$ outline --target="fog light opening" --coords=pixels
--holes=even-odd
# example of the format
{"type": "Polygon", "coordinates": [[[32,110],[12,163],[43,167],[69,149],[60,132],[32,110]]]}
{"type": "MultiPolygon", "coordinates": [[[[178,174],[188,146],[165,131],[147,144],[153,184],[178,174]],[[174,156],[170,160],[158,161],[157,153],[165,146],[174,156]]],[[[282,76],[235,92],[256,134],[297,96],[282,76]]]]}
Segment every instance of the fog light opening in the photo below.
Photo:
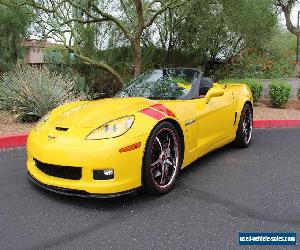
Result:
{"type": "Polygon", "coordinates": [[[102,170],[93,170],[93,179],[96,180],[107,180],[114,179],[114,170],[112,169],[106,169],[102,170]]]}

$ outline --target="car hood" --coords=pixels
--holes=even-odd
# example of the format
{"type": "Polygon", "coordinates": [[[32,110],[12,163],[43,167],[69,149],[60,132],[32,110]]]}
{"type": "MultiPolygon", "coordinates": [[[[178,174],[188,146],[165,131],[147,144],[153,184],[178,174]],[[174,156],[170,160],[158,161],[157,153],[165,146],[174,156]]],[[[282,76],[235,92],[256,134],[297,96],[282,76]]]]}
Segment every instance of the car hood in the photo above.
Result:
{"type": "Polygon", "coordinates": [[[155,102],[145,98],[108,98],[103,100],[92,101],[81,103],[79,105],[72,108],[57,115],[52,119],[51,123],[57,126],[66,128],[73,127],[77,127],[94,128],[100,126],[105,123],[123,116],[132,115],[146,107],[153,104],[155,102]]]}

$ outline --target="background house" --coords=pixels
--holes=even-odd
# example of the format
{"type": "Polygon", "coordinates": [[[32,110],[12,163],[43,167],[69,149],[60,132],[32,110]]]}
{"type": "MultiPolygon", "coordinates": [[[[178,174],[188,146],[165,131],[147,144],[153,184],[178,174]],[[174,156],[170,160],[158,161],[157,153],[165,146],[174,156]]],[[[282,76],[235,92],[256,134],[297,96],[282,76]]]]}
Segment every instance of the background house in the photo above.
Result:
{"type": "Polygon", "coordinates": [[[42,68],[46,63],[49,67],[49,64],[53,64],[61,66],[65,63],[64,57],[67,57],[70,61],[74,60],[74,55],[66,50],[62,44],[48,42],[44,40],[39,40],[29,39],[31,40],[26,40],[21,43],[22,53],[19,55],[18,64],[24,65],[29,65],[42,68]]]}
{"type": "Polygon", "coordinates": [[[42,67],[42,66],[45,62],[44,58],[45,48],[50,46],[49,45],[51,44],[46,41],[32,40],[26,40],[22,42],[23,52],[23,64],[28,64],[33,66],[42,67]]]}

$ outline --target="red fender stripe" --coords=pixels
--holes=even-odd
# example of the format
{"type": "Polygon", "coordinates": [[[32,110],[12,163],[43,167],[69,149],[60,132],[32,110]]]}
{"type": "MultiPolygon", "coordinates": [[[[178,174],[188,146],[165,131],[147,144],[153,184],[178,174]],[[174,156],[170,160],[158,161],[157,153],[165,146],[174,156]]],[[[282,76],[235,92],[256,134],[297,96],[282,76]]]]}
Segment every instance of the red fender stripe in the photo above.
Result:
{"type": "Polygon", "coordinates": [[[166,116],[162,113],[156,110],[150,108],[146,108],[140,111],[140,112],[145,114],[155,119],[160,120],[164,117],[166,116]]]}
{"type": "Polygon", "coordinates": [[[174,118],[176,117],[175,114],[163,105],[161,104],[156,104],[149,107],[152,108],[164,113],[165,114],[168,116],[174,117],[174,118]]]}

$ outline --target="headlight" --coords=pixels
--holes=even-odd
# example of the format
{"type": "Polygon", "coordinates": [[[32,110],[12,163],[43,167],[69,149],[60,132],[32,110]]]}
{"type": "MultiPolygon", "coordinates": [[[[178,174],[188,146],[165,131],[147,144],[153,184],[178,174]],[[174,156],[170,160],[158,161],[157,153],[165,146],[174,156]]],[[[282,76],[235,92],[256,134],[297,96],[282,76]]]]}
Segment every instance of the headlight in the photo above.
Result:
{"type": "Polygon", "coordinates": [[[112,138],[120,136],[124,134],[131,128],[134,121],[134,116],[127,116],[109,122],[101,126],[90,133],[86,138],[88,140],[96,140],[112,138]]]}

